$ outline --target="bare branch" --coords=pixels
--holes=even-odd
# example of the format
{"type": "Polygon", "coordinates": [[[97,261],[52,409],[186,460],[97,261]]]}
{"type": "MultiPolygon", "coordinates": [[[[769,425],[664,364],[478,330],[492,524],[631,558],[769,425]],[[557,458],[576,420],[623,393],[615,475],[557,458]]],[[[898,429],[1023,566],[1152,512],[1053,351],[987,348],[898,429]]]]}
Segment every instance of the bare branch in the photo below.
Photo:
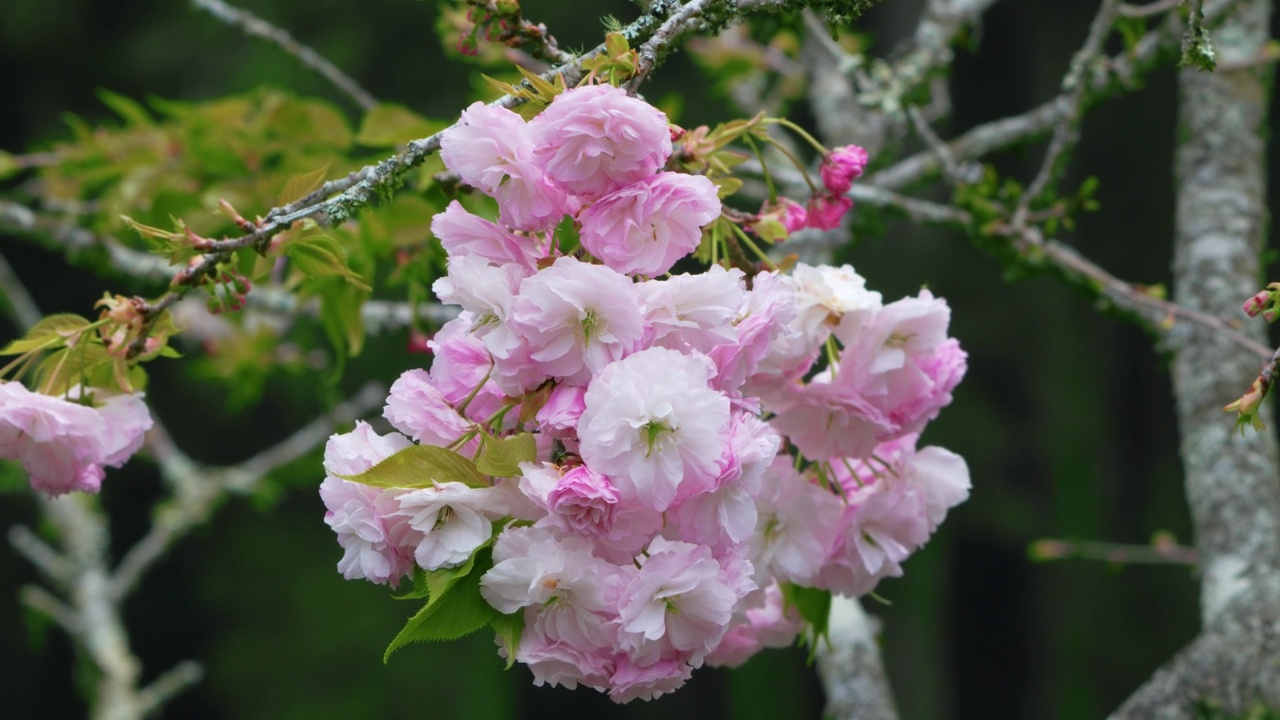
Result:
{"type": "Polygon", "coordinates": [[[63,584],[70,578],[73,568],[69,560],[25,526],[13,526],[8,533],[10,544],[48,578],[58,584],[63,584]]]}
{"type": "MultiPolygon", "coordinates": [[[[39,237],[71,257],[95,247],[106,251],[108,261],[113,269],[140,281],[169,283],[178,273],[178,269],[156,255],[127,247],[113,237],[96,235],[72,223],[56,219],[11,201],[0,200],[0,230],[39,237]]],[[[376,300],[368,300],[362,306],[362,321],[367,331],[376,334],[409,326],[415,318],[415,308],[408,303],[376,300]]],[[[247,307],[290,318],[300,313],[319,314],[316,302],[300,306],[296,296],[284,290],[269,286],[257,286],[246,297],[247,307]]],[[[435,326],[443,325],[458,314],[456,308],[435,303],[422,303],[416,307],[416,318],[435,326]]]]}
{"type": "Polygon", "coordinates": [[[73,636],[77,635],[83,631],[82,625],[76,612],[64,602],[43,588],[35,585],[28,585],[21,588],[19,592],[19,598],[24,605],[43,614],[61,627],[64,631],[73,636]]]}
{"type": "Polygon", "coordinates": [[[250,494],[269,473],[302,457],[324,442],[337,426],[349,423],[379,406],[385,398],[385,391],[379,384],[371,383],[326,416],[318,418],[275,445],[237,465],[223,468],[210,468],[199,465],[174,445],[159,423],[149,435],[150,448],[161,466],[162,475],[173,488],[175,498],[160,508],[149,532],[124,555],[113,576],[111,589],[113,597],[122,599],[134,589],[142,576],[184,536],[207,520],[220,500],[228,494],[250,494]]]}
{"type": "Polygon", "coordinates": [[[193,5],[225,23],[239,28],[247,34],[271,42],[299,60],[303,65],[323,76],[344,93],[362,110],[367,111],[378,105],[378,101],[352,78],[311,48],[298,42],[285,30],[269,23],[247,10],[233,6],[221,0],[191,0],[193,5]]]}
{"type": "Polygon", "coordinates": [[[17,327],[29,327],[39,322],[41,315],[32,297],[4,257],[0,255],[0,293],[6,301],[5,305],[17,327]]]}

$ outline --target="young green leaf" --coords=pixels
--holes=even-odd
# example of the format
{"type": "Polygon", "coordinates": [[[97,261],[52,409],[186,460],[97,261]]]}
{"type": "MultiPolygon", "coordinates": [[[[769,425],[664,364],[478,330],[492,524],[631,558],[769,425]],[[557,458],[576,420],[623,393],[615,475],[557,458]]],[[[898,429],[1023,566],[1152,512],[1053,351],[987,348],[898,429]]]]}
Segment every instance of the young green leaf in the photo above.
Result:
{"type": "Polygon", "coordinates": [[[40,349],[51,349],[62,346],[69,337],[81,331],[90,324],[88,320],[74,314],[56,314],[44,318],[31,328],[24,338],[13,340],[0,351],[0,356],[21,354],[40,349]]]}
{"type": "Polygon", "coordinates": [[[479,472],[494,477],[515,477],[521,474],[519,467],[520,462],[532,462],[536,460],[537,454],[536,442],[532,434],[527,432],[499,439],[488,435],[482,437],[481,454],[476,465],[479,472]]]}
{"type": "Polygon", "coordinates": [[[392,103],[382,103],[370,109],[365,115],[355,139],[358,144],[373,148],[388,148],[397,146],[416,139],[426,138],[443,128],[443,123],[427,119],[400,105],[392,103]]]}
{"type": "MultiPolygon", "coordinates": [[[[464,636],[493,623],[500,614],[482,598],[480,591],[480,579],[492,566],[491,549],[486,546],[478,550],[467,563],[454,571],[451,577],[445,580],[440,591],[433,590],[424,606],[411,618],[391,642],[384,654],[384,664],[394,651],[412,642],[427,642],[451,640],[464,636]]],[[[432,582],[428,573],[428,585],[432,582]]]]}
{"type": "Polygon", "coordinates": [[[338,276],[355,286],[367,292],[371,289],[358,274],[353,271],[346,262],[344,250],[337,241],[323,234],[312,234],[290,241],[285,247],[285,254],[293,261],[296,268],[304,274],[311,277],[325,277],[338,276]]]}
{"type": "Polygon", "coordinates": [[[437,483],[460,482],[472,487],[488,487],[489,483],[470,460],[453,451],[430,445],[415,445],[392,455],[363,473],[349,476],[338,475],[341,479],[381,488],[423,488],[430,487],[437,483]]]}
{"type": "Polygon", "coordinates": [[[305,196],[323,185],[325,178],[328,174],[330,163],[326,163],[316,170],[290,177],[277,198],[277,205],[286,205],[305,196]]]}
{"type": "Polygon", "coordinates": [[[525,625],[525,611],[521,609],[511,614],[497,614],[490,622],[490,626],[495,632],[506,655],[506,664],[505,669],[509,669],[515,664],[515,658],[519,648],[519,641],[525,625]]]}

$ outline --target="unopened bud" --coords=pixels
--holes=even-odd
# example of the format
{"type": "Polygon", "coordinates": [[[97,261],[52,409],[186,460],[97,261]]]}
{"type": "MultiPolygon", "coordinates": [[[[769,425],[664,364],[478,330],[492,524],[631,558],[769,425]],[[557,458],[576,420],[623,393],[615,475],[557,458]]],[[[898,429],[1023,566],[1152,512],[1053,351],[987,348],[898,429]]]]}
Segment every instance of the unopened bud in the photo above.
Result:
{"type": "Polygon", "coordinates": [[[1262,312],[1271,297],[1271,293],[1266,290],[1262,290],[1250,298],[1244,303],[1243,308],[1244,312],[1250,317],[1255,317],[1262,312]]]}

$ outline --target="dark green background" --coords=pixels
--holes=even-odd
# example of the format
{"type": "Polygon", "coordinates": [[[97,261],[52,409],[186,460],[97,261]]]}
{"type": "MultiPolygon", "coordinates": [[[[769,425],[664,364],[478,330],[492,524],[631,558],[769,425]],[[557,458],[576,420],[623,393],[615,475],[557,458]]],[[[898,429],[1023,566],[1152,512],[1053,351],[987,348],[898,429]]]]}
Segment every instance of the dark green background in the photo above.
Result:
{"type": "MultiPolygon", "coordinates": [[[[970,354],[970,374],[924,439],[965,455],[973,473],[973,497],[952,515],[926,549],[906,564],[906,578],[883,582],[878,591],[892,606],[869,605],[885,622],[884,647],[904,718],[1090,718],[1103,716],[1196,632],[1198,582],[1185,567],[1112,567],[1080,560],[1039,566],[1025,559],[1028,543],[1045,536],[1143,543],[1162,528],[1190,543],[1166,366],[1139,329],[1096,313],[1086,298],[1048,277],[1006,283],[998,266],[956,234],[895,223],[880,237],[861,238],[843,255],[890,300],[926,284],[954,306],[952,331],[970,354]]],[[[820,690],[801,650],[767,652],[736,672],[700,670],[683,690],[658,701],[616,708],[594,692],[535,689],[523,668],[504,673],[490,637],[405,649],[383,667],[382,649],[414,607],[391,600],[385,587],[343,581],[333,568],[340,555],[314,489],[322,475],[317,457],[283,471],[273,502],[233,501],[149,575],[126,607],[135,648],[150,678],[183,658],[204,662],[208,678],[166,708],[166,718],[783,718],[820,716],[820,690]]],[[[100,87],[137,98],[205,99],[269,83],[338,102],[357,120],[354,107],[284,53],[175,2],[100,3],[89,0],[7,0],[0,23],[0,148],[16,153],[65,136],[64,111],[97,121],[110,115],[94,96],[100,87]]],[[[1094,109],[1085,121],[1074,181],[1092,173],[1101,179],[1101,212],[1083,218],[1069,241],[1121,278],[1148,284],[1169,282],[1175,73],[1165,67],[1141,91],[1094,109]]],[[[467,96],[467,70],[444,61],[434,30],[435,4],[408,0],[257,0],[245,6],[286,27],[359,79],[374,95],[438,117],[457,113],[467,96]]],[[[944,135],[1048,101],[1085,33],[1095,2],[1004,0],[989,14],[973,47],[959,51],[952,79],[955,113],[944,135]]],[[[286,435],[321,409],[313,379],[273,374],[261,404],[228,417],[221,387],[157,365],[149,398],[184,448],[205,463],[232,463],[286,435]]],[[[32,569],[6,547],[0,553],[0,714],[14,719],[78,717],[84,707],[71,645],[56,629],[32,634],[15,599],[18,586],[37,580],[32,569]]],[[[0,251],[18,269],[44,311],[88,312],[104,282],[14,238],[0,237],[0,251]]],[[[148,503],[161,490],[155,467],[141,460],[110,476],[103,497],[117,521],[116,549],[145,533],[148,503]]],[[[558,3],[542,0],[524,5],[570,48],[591,45],[601,36],[597,13],[634,17],[628,3],[558,3]]],[[[728,119],[730,111],[686,59],[677,58],[657,72],[649,96],[683,93],[686,125],[728,119]]],[[[419,359],[403,352],[405,336],[383,336],[350,365],[343,387],[354,389],[367,377],[388,382],[419,359]]],[[[878,53],[890,52],[914,25],[920,0],[890,0],[864,18],[878,53]]],[[[0,496],[0,526],[31,522],[36,512],[30,497],[0,496]]],[[[1038,163],[1041,145],[997,157],[999,168],[1028,180],[1038,163]]],[[[15,331],[0,323],[0,341],[15,331]]]]}

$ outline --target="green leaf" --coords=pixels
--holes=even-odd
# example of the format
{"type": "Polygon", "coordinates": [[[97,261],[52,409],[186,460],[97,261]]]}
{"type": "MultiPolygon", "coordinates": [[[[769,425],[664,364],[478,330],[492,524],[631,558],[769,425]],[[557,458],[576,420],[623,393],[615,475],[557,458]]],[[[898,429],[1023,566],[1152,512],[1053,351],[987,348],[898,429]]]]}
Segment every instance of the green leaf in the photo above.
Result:
{"type": "Polygon", "coordinates": [[[578,248],[580,244],[580,239],[579,232],[572,217],[567,216],[555,227],[553,236],[556,244],[562,254],[569,254],[578,248]]]}
{"type": "Polygon", "coordinates": [[[326,162],[323,166],[314,171],[293,176],[289,178],[277,199],[277,205],[286,205],[305,196],[323,185],[325,178],[328,174],[330,163],[326,162]]]}
{"type": "Polygon", "coordinates": [[[152,127],[154,123],[150,115],[144,107],[135,101],[125,96],[108,91],[104,89],[97,92],[98,96],[101,101],[124,119],[127,125],[146,127],[152,127]]]}
{"type": "Polygon", "coordinates": [[[811,637],[815,645],[817,640],[827,635],[832,596],[830,591],[813,588],[804,587],[790,583],[785,583],[781,586],[785,606],[795,608],[810,627],[812,633],[811,637]]]}
{"type": "Polygon", "coordinates": [[[519,643],[525,624],[525,613],[523,608],[511,614],[497,614],[490,623],[490,627],[495,631],[503,651],[506,655],[506,665],[504,669],[509,669],[515,664],[515,658],[519,648],[519,643]]]}
{"type": "Polygon", "coordinates": [[[451,450],[431,445],[415,445],[392,455],[363,473],[350,476],[340,475],[336,477],[374,487],[385,488],[422,488],[431,487],[437,483],[460,482],[472,487],[488,487],[489,483],[470,460],[451,450]]]}
{"type": "Polygon", "coordinates": [[[379,148],[394,147],[416,139],[427,138],[442,129],[443,123],[425,118],[403,106],[392,103],[381,103],[368,111],[363,119],[354,141],[366,147],[379,148]]]}
{"type": "Polygon", "coordinates": [[[536,442],[532,434],[527,432],[499,439],[486,434],[482,438],[481,454],[476,465],[479,472],[492,477],[514,477],[520,475],[519,463],[536,461],[537,454],[536,442]]]}
{"type": "Polygon", "coordinates": [[[325,282],[319,294],[321,299],[321,319],[326,332],[335,349],[347,356],[356,356],[361,352],[365,338],[365,329],[361,310],[370,293],[349,283],[325,282]]]}
{"type": "Polygon", "coordinates": [[[21,166],[12,154],[0,150],[0,181],[16,173],[21,170],[21,166]]]}
{"type": "MultiPolygon", "coordinates": [[[[434,574],[450,572],[450,576],[439,581],[439,591],[433,591],[425,604],[406,624],[391,642],[384,654],[384,664],[394,651],[412,642],[428,642],[450,640],[467,635],[493,623],[500,614],[482,598],[480,591],[480,579],[492,566],[491,548],[483,546],[462,566],[452,571],[440,570],[434,574]]],[[[428,573],[428,584],[432,582],[428,573]]]]}
{"type": "Polygon", "coordinates": [[[285,253],[294,263],[295,267],[305,275],[316,278],[338,276],[360,289],[367,291],[372,289],[347,264],[345,251],[337,241],[326,235],[318,233],[301,237],[286,244],[285,253]]]}
{"type": "Polygon", "coordinates": [[[67,338],[81,331],[91,323],[84,318],[74,314],[56,314],[44,318],[31,328],[24,338],[13,340],[0,351],[0,356],[11,355],[19,355],[39,349],[52,349],[64,345],[67,338]]]}

